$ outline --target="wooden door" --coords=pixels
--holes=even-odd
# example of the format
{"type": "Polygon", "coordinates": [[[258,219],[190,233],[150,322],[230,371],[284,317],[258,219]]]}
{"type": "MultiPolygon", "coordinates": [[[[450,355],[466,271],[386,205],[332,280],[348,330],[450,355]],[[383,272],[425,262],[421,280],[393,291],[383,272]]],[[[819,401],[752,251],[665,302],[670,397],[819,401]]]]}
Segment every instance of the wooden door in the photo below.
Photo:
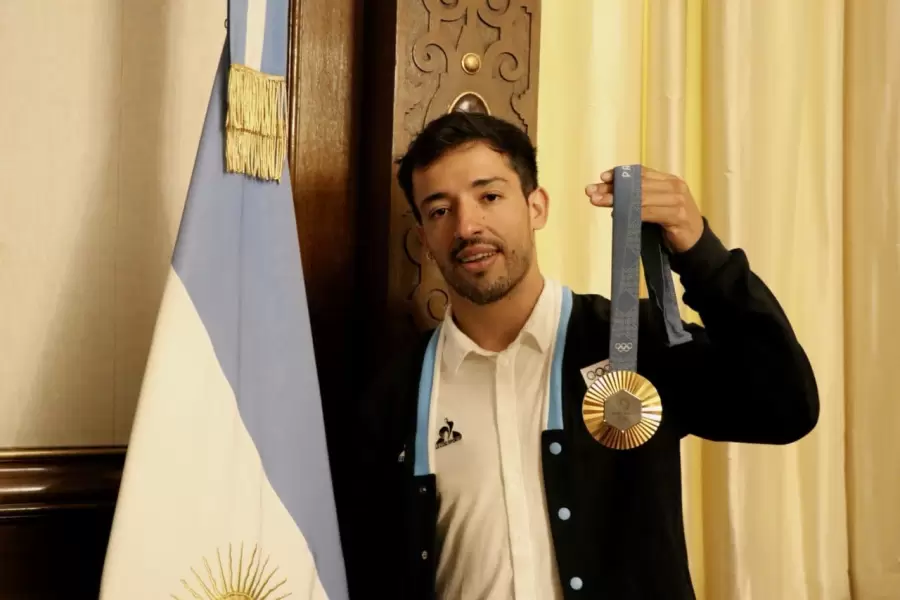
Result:
{"type": "MultiPolygon", "coordinates": [[[[452,3],[439,0],[380,0],[366,3],[364,89],[361,100],[364,127],[360,157],[360,227],[356,234],[362,249],[357,262],[363,276],[359,285],[372,317],[364,334],[367,354],[374,358],[390,357],[394,349],[405,345],[420,331],[434,327],[443,316],[448,298],[442,277],[436,267],[423,260],[423,252],[415,231],[416,221],[396,181],[394,163],[427,122],[451,110],[483,111],[513,121],[536,140],[540,8],[539,0],[460,0],[452,3]]],[[[379,368],[380,363],[372,361],[370,368],[379,368]]]]}

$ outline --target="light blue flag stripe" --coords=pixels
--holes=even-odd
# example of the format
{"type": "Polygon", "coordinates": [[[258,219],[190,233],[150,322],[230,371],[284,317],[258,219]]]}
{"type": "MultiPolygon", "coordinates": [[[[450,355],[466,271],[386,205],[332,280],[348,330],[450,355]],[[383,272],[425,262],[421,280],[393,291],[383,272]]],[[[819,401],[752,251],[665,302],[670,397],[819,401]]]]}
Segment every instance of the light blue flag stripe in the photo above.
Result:
{"type": "Polygon", "coordinates": [[[244,64],[246,56],[247,19],[249,3],[248,0],[228,0],[228,27],[230,46],[230,61],[239,64],[244,64]]]}
{"type": "Polygon", "coordinates": [[[287,59],[287,16],[289,11],[288,0],[267,0],[265,34],[264,38],[261,65],[261,72],[271,75],[285,76],[287,59]]]}
{"type": "MultiPolygon", "coordinates": [[[[286,163],[281,183],[262,181],[224,171],[224,129],[229,59],[226,42],[208,109],[172,264],[185,286],[210,337],[218,359],[236,397],[241,417],[259,452],[269,481],[308,542],[329,600],[347,599],[347,588],[325,438],[323,420],[289,176],[286,163]]],[[[283,64],[285,47],[278,48],[276,42],[265,44],[264,65],[283,64]]],[[[284,26],[285,13],[270,0],[266,25],[279,21],[284,26]]]]}

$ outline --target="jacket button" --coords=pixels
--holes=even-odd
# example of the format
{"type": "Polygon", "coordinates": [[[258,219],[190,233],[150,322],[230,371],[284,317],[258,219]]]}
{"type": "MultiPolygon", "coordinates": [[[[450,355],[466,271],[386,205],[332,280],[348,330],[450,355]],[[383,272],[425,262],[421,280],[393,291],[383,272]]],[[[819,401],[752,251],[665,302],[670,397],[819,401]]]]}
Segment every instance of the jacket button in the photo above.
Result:
{"type": "Polygon", "coordinates": [[[422,494],[425,494],[427,490],[428,489],[424,486],[422,486],[419,488],[419,492],[422,494]]]}
{"type": "Polygon", "coordinates": [[[561,444],[557,442],[554,442],[549,445],[549,449],[552,454],[554,455],[558,455],[562,452],[562,448],[561,444]]]}
{"type": "Polygon", "coordinates": [[[570,581],[570,587],[574,590],[578,590],[582,589],[583,585],[583,581],[578,577],[573,577],[570,581]]]}
{"type": "Polygon", "coordinates": [[[566,521],[571,517],[571,512],[568,508],[564,507],[560,508],[558,512],[558,516],[561,520],[566,521]]]}
{"type": "Polygon", "coordinates": [[[428,557],[428,552],[423,550],[421,554],[421,556],[422,560],[426,560],[428,557]]]}

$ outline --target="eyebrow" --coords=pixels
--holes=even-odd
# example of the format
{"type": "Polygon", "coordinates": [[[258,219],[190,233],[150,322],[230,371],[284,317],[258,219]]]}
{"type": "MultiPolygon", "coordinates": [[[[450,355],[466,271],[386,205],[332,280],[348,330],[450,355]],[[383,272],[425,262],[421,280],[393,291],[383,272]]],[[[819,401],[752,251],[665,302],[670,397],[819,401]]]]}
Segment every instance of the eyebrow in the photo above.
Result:
{"type": "Polygon", "coordinates": [[[488,178],[478,179],[472,182],[472,187],[484,187],[489,185],[495,182],[501,182],[508,183],[508,181],[502,177],[496,176],[488,178]]]}
{"type": "MultiPolygon", "coordinates": [[[[496,176],[494,177],[484,178],[473,180],[470,186],[471,188],[485,187],[493,183],[500,182],[508,183],[508,180],[502,177],[496,176]]],[[[449,195],[445,192],[437,192],[427,196],[422,202],[421,204],[423,208],[429,204],[436,201],[446,199],[449,195]]]]}

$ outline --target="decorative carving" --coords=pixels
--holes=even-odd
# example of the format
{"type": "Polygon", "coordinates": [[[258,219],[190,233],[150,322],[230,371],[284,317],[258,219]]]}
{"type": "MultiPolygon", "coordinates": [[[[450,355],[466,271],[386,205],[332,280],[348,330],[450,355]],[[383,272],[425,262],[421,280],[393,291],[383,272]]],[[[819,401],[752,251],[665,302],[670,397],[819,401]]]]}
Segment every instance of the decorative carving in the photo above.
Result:
{"type": "Polygon", "coordinates": [[[410,0],[410,4],[418,4],[427,10],[427,28],[417,36],[411,31],[411,69],[406,70],[406,80],[414,92],[408,96],[409,103],[404,110],[406,130],[412,137],[425,123],[450,110],[455,98],[466,88],[478,93],[485,105],[497,107],[496,115],[518,123],[531,135],[528,114],[536,109],[532,81],[536,78],[537,28],[533,26],[534,0],[508,0],[501,2],[489,0],[443,0],[410,0]]]}
{"type": "MultiPolygon", "coordinates": [[[[402,127],[395,129],[395,149],[401,154],[426,123],[449,111],[483,112],[503,118],[519,125],[535,139],[537,71],[539,42],[539,0],[401,0],[398,4],[398,19],[403,19],[398,50],[401,77],[396,112],[402,116],[402,127]]],[[[402,270],[391,277],[394,282],[412,281],[412,287],[402,291],[402,295],[409,302],[416,328],[429,328],[442,318],[449,299],[441,276],[436,266],[421,258],[422,249],[417,238],[414,243],[408,233],[417,225],[399,189],[395,189],[391,238],[402,240],[402,259],[392,252],[390,270],[402,270]]]]}
{"type": "Polygon", "coordinates": [[[487,105],[483,97],[474,92],[465,92],[457,97],[450,106],[450,111],[474,112],[478,113],[491,114],[490,108],[487,105]]]}
{"type": "Polygon", "coordinates": [[[468,74],[472,75],[476,73],[480,70],[482,63],[481,57],[477,54],[473,53],[468,53],[463,56],[461,63],[463,70],[468,74]]]}
{"type": "Polygon", "coordinates": [[[440,288],[436,288],[431,290],[430,290],[426,305],[428,317],[436,321],[438,321],[442,319],[449,304],[449,297],[446,291],[440,288]]]}

